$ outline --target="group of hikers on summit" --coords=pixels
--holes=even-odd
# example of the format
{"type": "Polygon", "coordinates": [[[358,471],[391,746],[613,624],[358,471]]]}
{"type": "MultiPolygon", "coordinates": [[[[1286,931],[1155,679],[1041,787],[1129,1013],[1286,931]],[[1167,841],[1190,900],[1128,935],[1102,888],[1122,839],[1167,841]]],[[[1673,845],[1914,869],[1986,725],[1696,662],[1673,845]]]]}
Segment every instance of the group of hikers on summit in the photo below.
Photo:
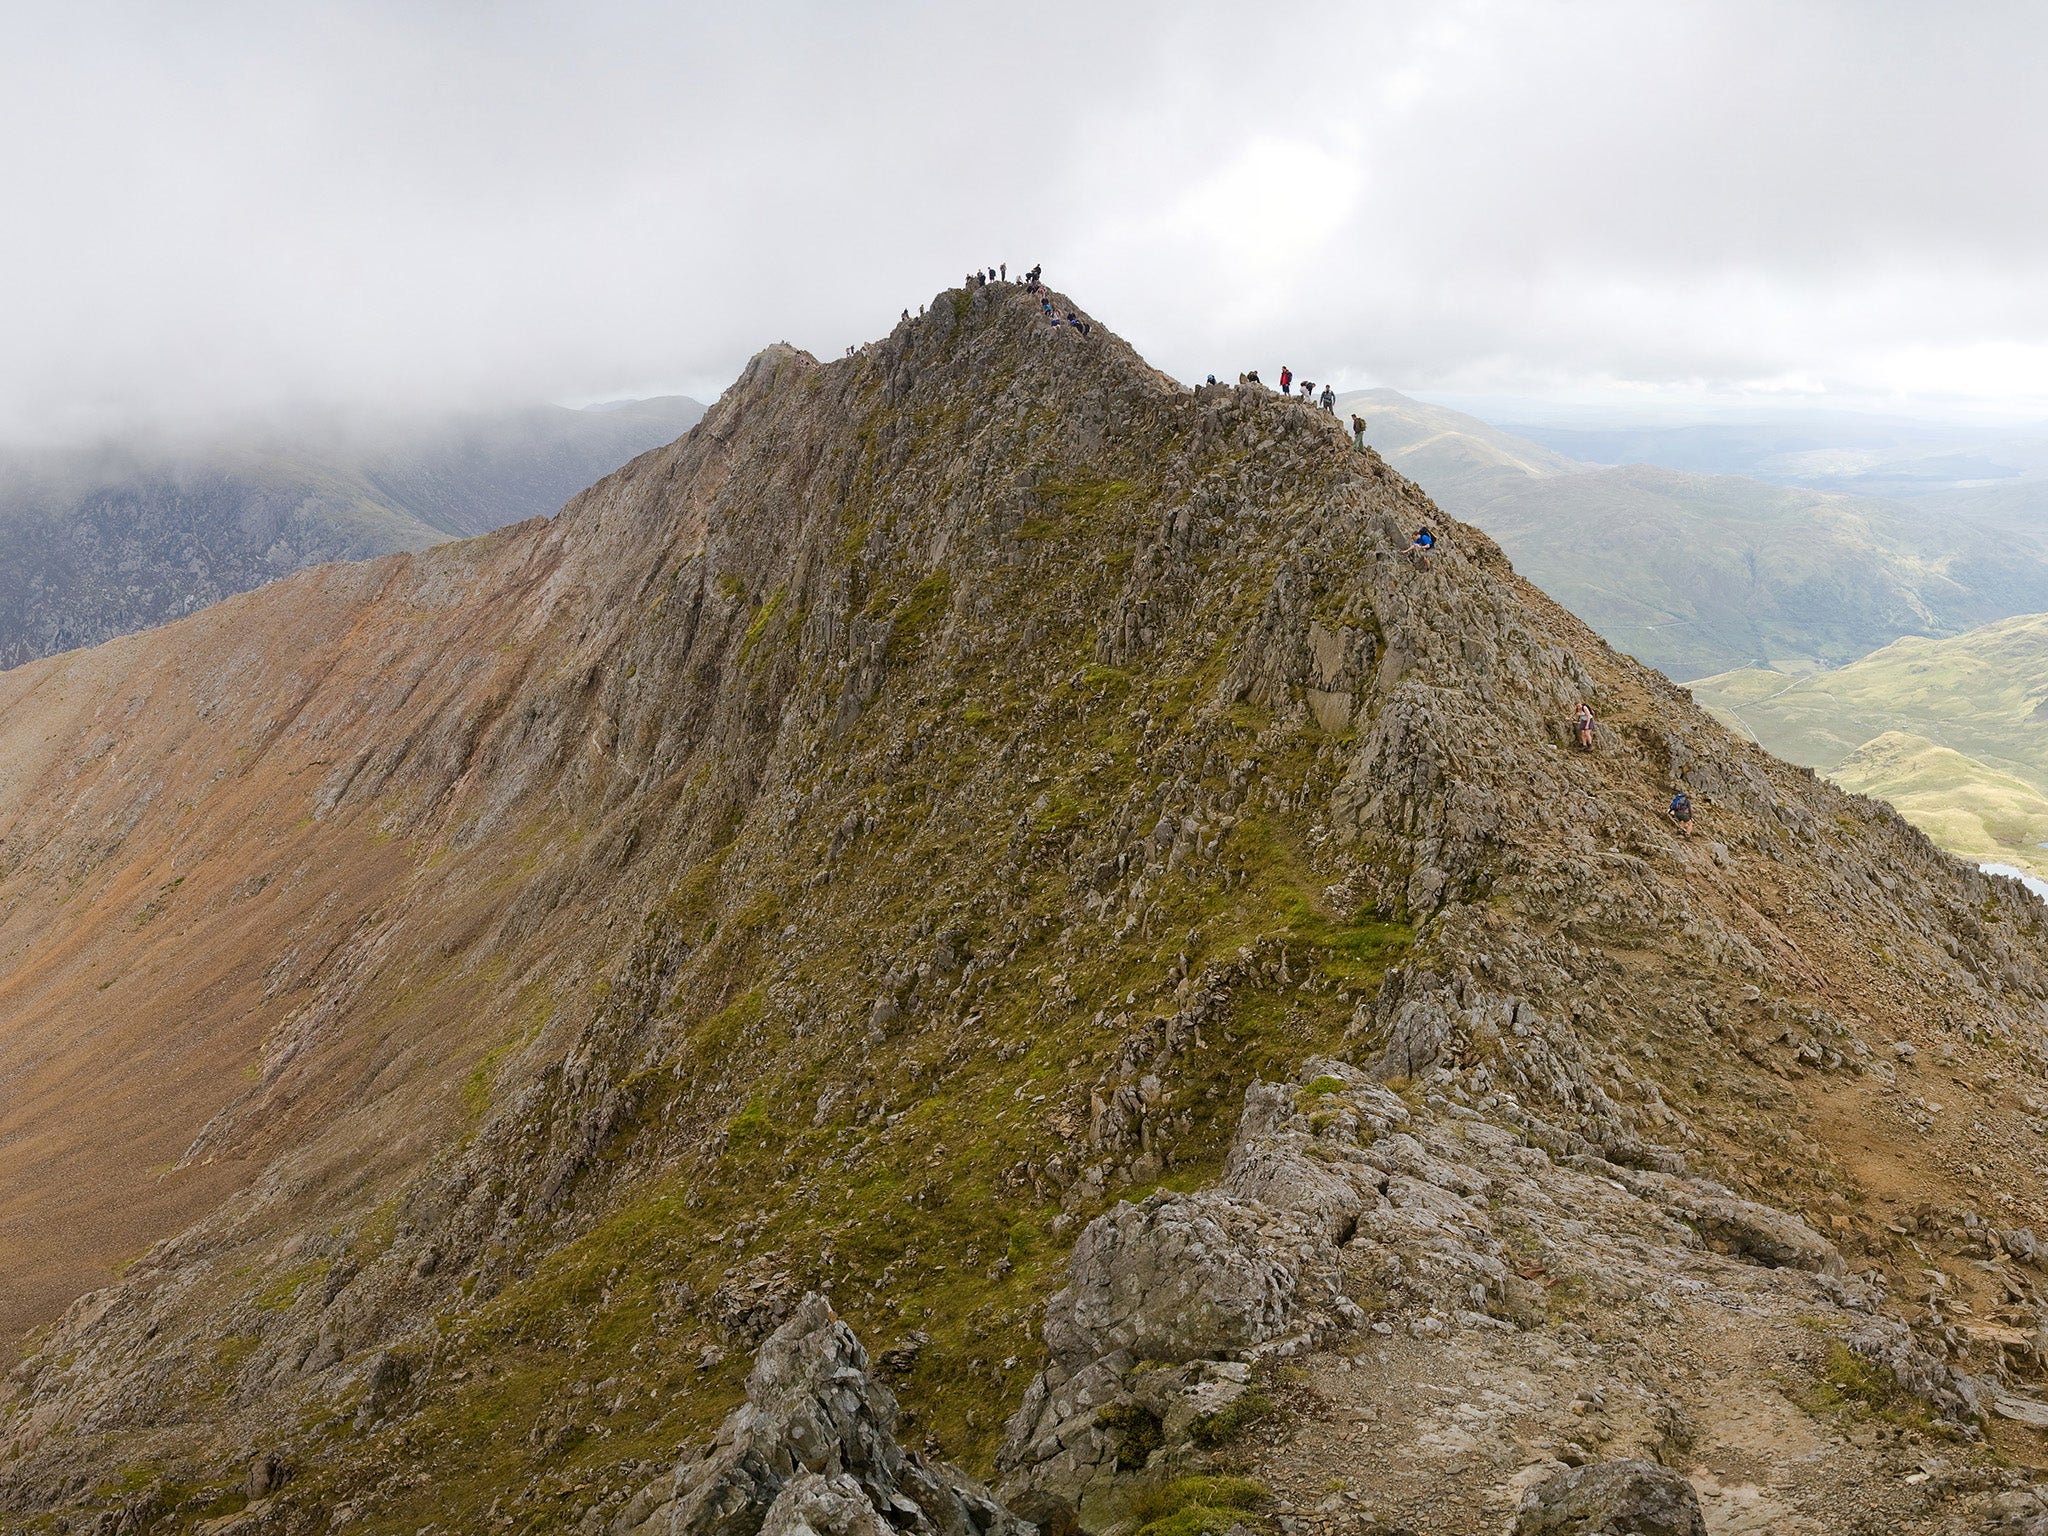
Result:
{"type": "MultiPolygon", "coordinates": [[[[1325,412],[1335,415],[1337,396],[1332,385],[1325,384],[1318,396],[1313,381],[1303,380],[1296,384],[1291,366],[1283,365],[1279,378],[1279,392],[1283,397],[1294,398],[1317,405],[1325,412]]],[[[1364,436],[1367,426],[1366,419],[1353,412],[1349,424],[1355,445],[1362,450],[1366,446],[1364,436]]],[[[1263,386],[1257,369],[1239,374],[1238,385],[1263,386]]],[[[1207,381],[1211,385],[1217,383],[1216,375],[1210,374],[1207,381]]]]}
{"type": "MultiPolygon", "coordinates": [[[[1055,329],[1064,324],[1086,339],[1091,333],[1091,323],[1077,316],[1071,307],[1063,311],[1055,309],[1049,295],[1042,291],[1041,278],[1042,266],[1035,265],[1019,279],[1026,292],[1040,297],[1041,311],[1055,329]]],[[[992,283],[1007,282],[1007,263],[1001,261],[994,267],[968,273],[967,287],[985,287],[992,283]]]]}
{"type": "MultiPolygon", "coordinates": [[[[1336,397],[1334,389],[1326,383],[1319,396],[1316,395],[1314,382],[1304,379],[1297,386],[1300,400],[1316,402],[1326,412],[1334,414],[1336,397]]],[[[1289,395],[1293,374],[1290,366],[1283,365],[1280,375],[1279,392],[1284,396],[1289,395]]],[[[1256,373],[1250,376],[1256,383],[1256,373]]]]}

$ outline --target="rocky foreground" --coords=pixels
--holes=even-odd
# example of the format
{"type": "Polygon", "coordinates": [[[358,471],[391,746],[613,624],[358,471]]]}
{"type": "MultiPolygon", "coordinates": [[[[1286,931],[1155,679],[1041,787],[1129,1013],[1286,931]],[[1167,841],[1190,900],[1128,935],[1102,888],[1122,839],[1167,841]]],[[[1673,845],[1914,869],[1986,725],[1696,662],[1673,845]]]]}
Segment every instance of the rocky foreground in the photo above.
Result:
{"type": "Polygon", "coordinates": [[[696,429],[589,490],[556,519],[410,557],[306,573],[166,629],[0,676],[0,1273],[19,1352],[0,1419],[0,1521],[10,1529],[237,1533],[757,1530],[1105,1533],[2032,1531],[2043,1518],[2048,1009],[2042,905],[1954,862],[1890,814],[1734,740],[1665,679],[1616,655],[1319,412],[1253,388],[1180,389],[1103,329],[1050,328],[1030,296],[996,284],[949,294],[853,359],[768,350],[696,429]],[[1567,722],[1582,697],[1603,722],[1593,752],[1572,750],[1567,722]],[[1701,808],[1690,840],[1661,814],[1679,785],[1701,808]],[[1443,538],[1427,570],[1406,549],[1424,518],[1443,538]]]}

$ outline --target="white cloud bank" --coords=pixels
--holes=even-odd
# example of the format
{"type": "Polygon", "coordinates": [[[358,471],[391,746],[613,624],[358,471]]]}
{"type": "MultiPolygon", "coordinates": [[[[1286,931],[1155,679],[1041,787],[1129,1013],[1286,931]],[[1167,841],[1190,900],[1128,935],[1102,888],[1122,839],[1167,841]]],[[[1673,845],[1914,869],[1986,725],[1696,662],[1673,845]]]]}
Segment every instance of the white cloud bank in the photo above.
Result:
{"type": "Polygon", "coordinates": [[[2022,411],[2048,403],[2048,177],[2048,11],[2033,5],[1630,3],[912,5],[219,3],[7,6],[0,62],[0,436],[19,439],[336,404],[408,408],[462,399],[600,396],[667,386],[713,390],[760,344],[784,338],[831,356],[983,262],[1045,263],[1049,277],[1183,378],[1289,363],[1315,378],[1473,393],[1755,393],[1860,405],[1969,402],[2022,411]]]}

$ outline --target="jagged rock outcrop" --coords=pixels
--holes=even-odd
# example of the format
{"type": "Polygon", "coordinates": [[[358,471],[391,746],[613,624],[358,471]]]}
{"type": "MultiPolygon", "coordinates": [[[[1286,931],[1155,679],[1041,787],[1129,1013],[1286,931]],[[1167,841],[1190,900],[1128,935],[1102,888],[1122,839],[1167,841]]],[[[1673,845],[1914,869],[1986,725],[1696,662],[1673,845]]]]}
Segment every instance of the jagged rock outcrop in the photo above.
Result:
{"type": "MultiPolygon", "coordinates": [[[[1740,1358],[1762,1337],[1827,1337],[1888,1393],[1971,1434],[1989,1394],[1881,1313],[1882,1289],[1844,1274],[1839,1252],[1792,1214],[1732,1197],[1711,1182],[1621,1168],[1586,1155],[1554,1159],[1540,1146],[1469,1111],[1413,1109],[1366,1074],[1336,1059],[1316,1058],[1295,1083],[1253,1085],[1221,1186],[1118,1207],[1095,1221],[1077,1244],[1067,1286],[1047,1307],[1047,1364],[1010,1422],[1001,1460],[1004,1496],[1052,1495],[1080,1502],[1084,1515],[1110,1520],[1133,1485],[1211,1469],[1246,1425],[1268,1410],[1275,1361],[1320,1363],[1319,1397],[1334,1372],[1361,1385],[1397,1346],[1414,1358],[1385,1374],[1406,1401],[1367,1391],[1364,1410],[1373,1423],[1450,1394],[1458,1427],[1416,1431],[1478,1486],[1523,1490],[1516,1532],[1704,1532],[1699,1499],[1683,1473],[1699,1450],[1699,1423],[1727,1414],[1751,1384],[1720,1394],[1698,1349],[1716,1336],[1715,1312],[1742,1317],[1749,1334],[1732,1341],[1740,1358]],[[1474,1440],[1473,1425],[1489,1417],[1536,1424],[1567,1399],[1583,1418],[1568,1434],[1638,1453],[1594,1464],[1576,1439],[1537,1440],[1569,1461],[1527,1459],[1533,1427],[1474,1440]],[[1589,1380],[1577,1352],[1606,1353],[1587,1333],[1564,1322],[1559,1297],[1586,1297],[1604,1323],[1603,1338],[1633,1341],[1625,1357],[1589,1380]],[[1219,1280],[1192,1327],[1175,1330],[1182,1290],[1197,1276],[1219,1280]],[[1251,1291],[1228,1278],[1255,1269],[1267,1283],[1251,1291]]],[[[1303,1476],[1355,1475],[1394,1498],[1370,1451],[1321,1440],[1303,1476]]],[[[1385,1517],[1422,1528],[1433,1482],[1419,1466],[1414,1490],[1385,1517]]],[[[1868,1475],[1850,1451],[1834,1474],[1850,1487],[1868,1475]]]]}
{"type": "Polygon", "coordinates": [[[703,1456],[684,1460],[669,1477],[642,1490],[606,1526],[612,1536],[874,1536],[900,1531],[922,1536],[1032,1536],[1033,1527],[1011,1515],[965,1475],[906,1451],[896,1440],[897,1403],[888,1389],[871,1376],[866,1351],[823,1296],[805,1296],[789,1319],[763,1343],[746,1383],[747,1403],[732,1412],[703,1456]]]}

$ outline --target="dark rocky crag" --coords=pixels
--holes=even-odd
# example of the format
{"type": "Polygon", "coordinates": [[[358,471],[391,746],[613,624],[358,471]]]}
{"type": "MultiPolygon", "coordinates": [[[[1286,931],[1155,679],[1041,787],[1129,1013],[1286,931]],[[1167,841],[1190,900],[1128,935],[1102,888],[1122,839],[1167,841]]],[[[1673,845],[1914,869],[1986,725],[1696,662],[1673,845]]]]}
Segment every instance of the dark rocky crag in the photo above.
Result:
{"type": "MultiPolygon", "coordinates": [[[[86,963],[156,942],[134,905],[60,907],[82,880],[162,895],[274,960],[278,1007],[223,1040],[215,1077],[152,1108],[189,1168],[246,1171],[30,1344],[0,1426],[0,1497],[14,1522],[146,1530],[640,1529],[677,1486],[666,1471],[735,1404],[752,1347],[831,1299],[897,1376],[907,1440],[1000,1477],[1006,1504],[1042,1520],[1287,1521],[1293,1530],[1484,1530],[1642,1499],[1687,1518],[1671,1484],[1570,1468],[1641,1460],[1676,1470],[1706,1510],[1767,1507],[1783,1529],[1933,1529],[1965,1508],[2025,1515],[2045,1298],[2034,1269],[2047,982],[2038,902],[1941,855],[1894,817],[1732,739],[1665,679],[1617,656],[1321,414],[1255,389],[1179,389],[1107,332],[1053,328],[1013,285],[955,291],[853,360],[766,351],[696,430],[593,487],[553,521],[375,566],[294,578],[160,634],[16,673],[0,707],[61,747],[9,749],[0,940],[50,998],[92,993],[86,963]],[[287,609],[305,637],[289,676],[245,648],[287,609]],[[1681,783],[1702,807],[1700,837],[1678,838],[1661,811],[1681,783]],[[1583,696],[1604,721],[1595,752],[1569,750],[1569,710],[1583,696]],[[180,677],[130,704],[131,680],[175,645],[180,677]],[[1427,571],[1405,549],[1425,517],[1446,533],[1427,571]],[[90,750],[117,718],[125,750],[90,750]]],[[[864,1528],[883,1500],[821,1486],[803,1521],[864,1528]]],[[[27,1037],[25,1004],[0,990],[0,1041],[27,1037]]]]}

